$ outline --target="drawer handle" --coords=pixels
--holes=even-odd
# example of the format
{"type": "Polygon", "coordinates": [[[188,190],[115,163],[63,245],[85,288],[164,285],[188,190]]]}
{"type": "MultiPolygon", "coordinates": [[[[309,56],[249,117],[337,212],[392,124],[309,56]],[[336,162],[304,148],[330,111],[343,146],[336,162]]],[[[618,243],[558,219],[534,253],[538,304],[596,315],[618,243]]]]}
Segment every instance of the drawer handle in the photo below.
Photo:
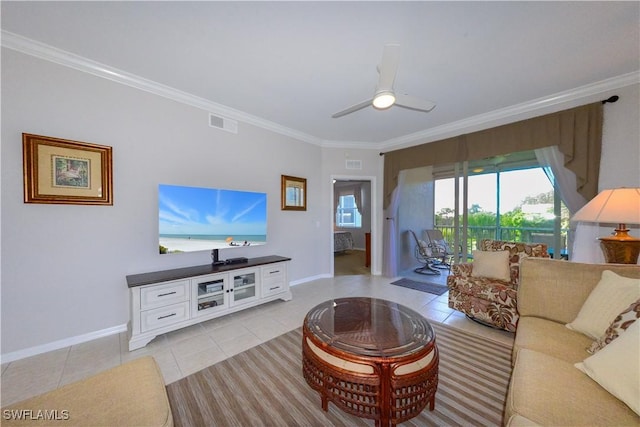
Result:
{"type": "Polygon", "coordinates": [[[163,316],[158,317],[157,320],[160,320],[174,316],[178,315],[175,313],[171,313],[171,314],[163,316]]]}
{"type": "Polygon", "coordinates": [[[277,286],[275,287],[269,288],[270,291],[277,289],[281,288],[279,287],[281,286],[277,286]]]}
{"type": "Polygon", "coordinates": [[[280,270],[273,270],[275,271],[270,271],[269,274],[276,274],[280,272],[280,270]]]}
{"type": "Polygon", "coordinates": [[[161,294],[158,294],[157,297],[161,297],[170,295],[178,293],[175,291],[170,292],[161,294]]]}

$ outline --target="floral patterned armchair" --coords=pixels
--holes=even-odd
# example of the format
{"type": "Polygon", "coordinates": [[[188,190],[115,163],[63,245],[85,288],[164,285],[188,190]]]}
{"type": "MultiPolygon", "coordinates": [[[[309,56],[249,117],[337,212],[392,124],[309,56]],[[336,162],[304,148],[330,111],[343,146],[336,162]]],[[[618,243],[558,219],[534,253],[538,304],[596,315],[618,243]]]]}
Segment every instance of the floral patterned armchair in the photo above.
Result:
{"type": "Polygon", "coordinates": [[[453,264],[451,274],[447,279],[447,285],[449,289],[449,307],[458,310],[475,320],[508,331],[515,332],[519,317],[516,304],[520,265],[521,260],[527,257],[540,257],[549,258],[546,244],[512,242],[483,239],[478,246],[481,251],[509,251],[508,257],[510,281],[486,277],[478,277],[473,275],[473,263],[453,264]]]}

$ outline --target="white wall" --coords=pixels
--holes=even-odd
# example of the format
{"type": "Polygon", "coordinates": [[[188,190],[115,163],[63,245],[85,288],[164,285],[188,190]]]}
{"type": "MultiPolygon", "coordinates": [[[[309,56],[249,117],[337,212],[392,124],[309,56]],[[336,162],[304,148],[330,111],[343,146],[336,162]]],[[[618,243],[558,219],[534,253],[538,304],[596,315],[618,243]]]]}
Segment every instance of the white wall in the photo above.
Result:
{"type": "Polygon", "coordinates": [[[420,265],[415,256],[415,239],[410,235],[409,230],[413,230],[419,239],[424,240],[423,231],[433,227],[434,219],[433,211],[434,195],[434,189],[432,173],[432,167],[423,167],[405,171],[405,179],[400,196],[398,219],[398,231],[399,235],[398,242],[398,272],[420,265]]]}
{"type": "MultiPolygon", "coordinates": [[[[617,102],[605,104],[604,113],[603,136],[603,147],[600,167],[599,190],[623,187],[640,187],[640,85],[634,85],[614,91],[620,98],[617,102]]],[[[591,250],[581,251],[585,262],[591,262],[604,263],[604,257],[597,238],[611,235],[615,227],[609,225],[599,226],[595,225],[582,225],[578,232],[587,235],[581,237],[577,235],[576,239],[591,245],[591,250]]],[[[640,225],[627,225],[631,230],[629,234],[640,239],[640,225]]]]}
{"type": "Polygon", "coordinates": [[[600,169],[599,190],[621,187],[640,187],[640,85],[633,85],[614,91],[620,98],[617,102],[605,104],[604,111],[603,136],[603,146],[600,169]]]}
{"type": "Polygon", "coordinates": [[[321,148],[241,123],[237,135],[208,126],[208,112],[10,50],[2,49],[2,156],[1,161],[2,235],[2,355],[78,336],[121,327],[128,321],[128,290],[125,280],[127,274],[209,263],[210,252],[158,255],[157,184],[163,183],[259,191],[268,193],[268,243],[264,246],[220,251],[221,258],[275,254],[292,257],[290,279],[294,282],[329,273],[328,233],[318,237],[318,229],[330,229],[321,177],[321,148]],[[23,199],[21,136],[24,132],[113,146],[113,206],[87,206],[24,204],[23,199]],[[280,211],[280,174],[306,177],[308,185],[308,211],[280,211]]]}

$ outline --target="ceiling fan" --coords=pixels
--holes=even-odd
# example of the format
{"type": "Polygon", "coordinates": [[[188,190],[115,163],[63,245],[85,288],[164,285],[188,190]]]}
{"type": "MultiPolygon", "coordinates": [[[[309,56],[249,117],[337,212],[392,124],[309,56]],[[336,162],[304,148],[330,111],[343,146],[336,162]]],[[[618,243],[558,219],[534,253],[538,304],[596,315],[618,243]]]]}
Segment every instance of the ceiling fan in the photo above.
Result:
{"type": "Polygon", "coordinates": [[[385,44],[383,52],[382,60],[378,68],[379,78],[373,98],[367,100],[340,111],[332,115],[332,118],[338,118],[362,109],[370,105],[377,109],[382,110],[389,108],[394,105],[400,107],[423,112],[430,112],[436,105],[434,102],[395,92],[393,87],[399,62],[400,50],[400,45],[396,44],[385,44]]]}

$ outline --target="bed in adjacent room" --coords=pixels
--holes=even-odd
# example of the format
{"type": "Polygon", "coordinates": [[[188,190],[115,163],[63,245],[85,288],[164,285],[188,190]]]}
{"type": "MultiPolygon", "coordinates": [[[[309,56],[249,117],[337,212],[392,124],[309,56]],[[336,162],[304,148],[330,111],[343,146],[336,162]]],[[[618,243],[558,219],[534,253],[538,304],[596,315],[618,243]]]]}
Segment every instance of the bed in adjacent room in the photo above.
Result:
{"type": "Polygon", "coordinates": [[[353,249],[353,237],[351,232],[347,231],[334,231],[334,252],[340,252],[353,249]]]}

